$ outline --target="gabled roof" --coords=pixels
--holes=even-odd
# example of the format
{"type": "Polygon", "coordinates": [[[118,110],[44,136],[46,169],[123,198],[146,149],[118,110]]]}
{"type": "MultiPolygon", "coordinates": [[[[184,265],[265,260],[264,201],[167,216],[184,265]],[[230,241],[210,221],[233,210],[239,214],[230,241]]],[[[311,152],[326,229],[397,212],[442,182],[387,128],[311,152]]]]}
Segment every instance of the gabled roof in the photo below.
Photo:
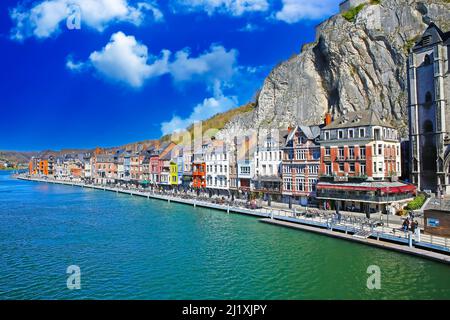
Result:
{"type": "Polygon", "coordinates": [[[443,42],[447,43],[446,44],[450,42],[450,31],[444,33],[435,23],[431,22],[428,27],[423,34],[420,39],[415,45],[413,48],[413,50],[419,49],[423,47],[426,47],[431,46],[437,43],[443,42]],[[426,44],[424,44],[424,39],[427,37],[431,37],[430,41],[426,44]]]}
{"type": "Polygon", "coordinates": [[[298,131],[301,131],[309,140],[313,140],[320,136],[320,126],[316,125],[311,126],[299,125],[298,126],[291,130],[286,137],[286,142],[287,142],[293,139],[298,131]]]}
{"type": "Polygon", "coordinates": [[[386,120],[379,117],[375,111],[371,110],[360,110],[362,111],[349,113],[341,116],[333,120],[329,125],[324,127],[323,130],[335,129],[356,127],[367,126],[378,126],[389,127],[393,128],[390,122],[386,120]]]}

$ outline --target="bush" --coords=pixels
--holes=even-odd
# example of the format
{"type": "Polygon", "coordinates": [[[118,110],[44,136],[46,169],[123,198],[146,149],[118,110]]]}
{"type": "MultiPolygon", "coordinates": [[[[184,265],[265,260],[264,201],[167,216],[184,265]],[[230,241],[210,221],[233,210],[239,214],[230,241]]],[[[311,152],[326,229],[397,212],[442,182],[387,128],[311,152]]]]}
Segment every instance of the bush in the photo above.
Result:
{"type": "Polygon", "coordinates": [[[346,20],[350,22],[354,22],[356,19],[356,17],[361,10],[363,9],[366,4],[361,4],[357,6],[356,6],[343,13],[342,14],[342,15],[346,20]]]}
{"type": "Polygon", "coordinates": [[[407,210],[417,210],[421,208],[425,202],[426,200],[426,196],[423,194],[419,194],[419,195],[415,197],[415,199],[408,203],[408,204],[406,207],[407,210]]]}

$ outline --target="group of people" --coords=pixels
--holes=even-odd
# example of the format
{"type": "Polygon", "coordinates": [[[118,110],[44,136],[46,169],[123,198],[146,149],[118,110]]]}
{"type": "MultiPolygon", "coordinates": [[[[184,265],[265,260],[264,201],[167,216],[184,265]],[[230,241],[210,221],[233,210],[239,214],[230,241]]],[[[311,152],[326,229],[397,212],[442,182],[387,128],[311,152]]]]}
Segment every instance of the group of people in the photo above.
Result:
{"type": "Polygon", "coordinates": [[[402,225],[402,228],[404,232],[410,231],[414,233],[419,227],[419,225],[418,221],[413,219],[413,217],[409,217],[405,219],[402,225]]]}

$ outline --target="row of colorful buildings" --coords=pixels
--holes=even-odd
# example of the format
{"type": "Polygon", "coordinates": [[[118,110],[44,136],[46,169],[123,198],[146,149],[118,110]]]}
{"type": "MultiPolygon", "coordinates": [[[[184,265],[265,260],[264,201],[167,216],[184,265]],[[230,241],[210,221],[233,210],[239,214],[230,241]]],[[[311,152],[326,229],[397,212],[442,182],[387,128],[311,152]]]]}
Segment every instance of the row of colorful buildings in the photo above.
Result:
{"type": "Polygon", "coordinates": [[[291,204],[312,205],[332,209],[338,206],[343,209],[364,212],[377,212],[401,207],[415,195],[415,186],[399,181],[402,169],[400,141],[397,130],[386,119],[382,119],[373,112],[365,112],[345,114],[333,120],[328,113],[323,123],[311,126],[300,125],[284,130],[259,130],[240,137],[236,137],[227,142],[213,138],[184,145],[171,142],[142,148],[138,151],[122,149],[106,151],[99,149],[92,152],[79,154],[67,154],[62,157],[51,155],[30,160],[29,174],[49,176],[59,179],[69,179],[101,184],[134,184],[146,188],[184,191],[193,190],[213,196],[250,199],[257,198],[268,202],[277,201],[291,204]]]}

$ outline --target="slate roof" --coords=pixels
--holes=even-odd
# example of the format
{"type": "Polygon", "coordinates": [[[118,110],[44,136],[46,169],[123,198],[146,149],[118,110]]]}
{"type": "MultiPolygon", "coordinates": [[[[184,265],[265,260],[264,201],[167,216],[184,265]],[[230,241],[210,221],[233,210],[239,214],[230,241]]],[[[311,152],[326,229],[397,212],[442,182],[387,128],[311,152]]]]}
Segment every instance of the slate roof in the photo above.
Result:
{"type": "Polygon", "coordinates": [[[392,124],[388,121],[380,118],[377,113],[372,110],[360,110],[362,111],[349,113],[341,116],[333,120],[331,124],[330,124],[322,129],[326,130],[333,129],[346,128],[366,126],[380,126],[393,128],[392,124]]]}

